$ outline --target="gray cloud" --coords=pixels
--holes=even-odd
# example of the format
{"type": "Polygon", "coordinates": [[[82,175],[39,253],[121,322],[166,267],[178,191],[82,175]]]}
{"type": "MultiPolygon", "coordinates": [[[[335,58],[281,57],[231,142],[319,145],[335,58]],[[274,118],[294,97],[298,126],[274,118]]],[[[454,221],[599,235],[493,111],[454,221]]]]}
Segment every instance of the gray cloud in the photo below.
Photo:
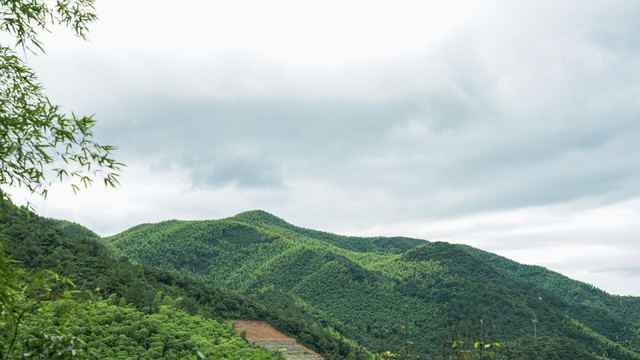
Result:
{"type": "MultiPolygon", "coordinates": [[[[633,80],[625,77],[611,85],[601,80],[610,75],[615,77],[629,59],[622,58],[603,65],[595,72],[583,63],[573,63],[554,52],[537,54],[514,68],[492,69],[499,54],[477,55],[483,51],[463,38],[450,43],[442,52],[423,54],[422,61],[452,59],[446,77],[439,83],[426,83],[421,90],[413,87],[405,98],[372,102],[369,98],[340,100],[320,96],[316,101],[295,95],[288,99],[253,98],[227,100],[210,97],[150,93],[137,96],[133,102],[120,98],[117,106],[110,106],[100,112],[108,121],[101,130],[109,142],[118,143],[131,156],[148,156],[161,154],[191,171],[195,186],[256,185],[260,183],[272,186],[293,180],[312,179],[333,183],[346,188],[365,186],[384,191],[400,199],[409,198],[399,216],[446,215],[554,203],[615,192],[637,195],[634,179],[639,159],[627,154],[639,146],[632,140],[640,135],[637,119],[640,109],[629,99],[639,92],[633,80]],[[463,199],[442,199],[439,194],[455,191],[469,195],[463,199]],[[548,72],[558,67],[569,72],[548,72]],[[545,56],[555,60],[547,63],[545,56]]],[[[398,76],[407,78],[413,72],[405,68],[398,70],[398,76]]],[[[391,63],[377,67],[390,71],[391,63]]]]}
{"type": "MultiPolygon", "coordinates": [[[[541,206],[579,203],[587,209],[640,197],[640,85],[640,25],[636,18],[640,10],[638,1],[515,1],[489,1],[484,12],[435,41],[417,45],[414,52],[351,60],[331,65],[293,66],[251,49],[217,49],[181,47],[178,53],[167,49],[102,51],[99,46],[56,51],[32,61],[54,100],[79,113],[97,113],[99,140],[120,146],[121,161],[148,166],[164,181],[184,181],[184,191],[199,194],[190,197],[180,192],[148,208],[171,204],[154,216],[167,217],[174,210],[201,209],[188,215],[201,218],[225,212],[232,202],[234,212],[261,207],[300,225],[324,229],[367,229],[376,224],[419,223],[541,206]]],[[[575,236],[596,243],[611,233],[551,231],[513,237],[498,224],[490,229],[472,228],[494,249],[532,248],[557,242],[573,243],[575,236]]],[[[159,180],[126,178],[134,188],[159,180]]],[[[615,237],[628,240],[633,231],[624,230],[615,237]]],[[[534,226],[520,223],[517,228],[534,226]]]]}
{"type": "Polygon", "coordinates": [[[196,187],[208,187],[217,188],[232,185],[251,188],[276,188],[284,186],[281,176],[281,171],[278,167],[278,163],[268,159],[262,158],[258,155],[249,155],[241,157],[228,157],[221,160],[212,159],[205,156],[197,159],[191,159],[181,165],[191,170],[191,179],[196,187]]]}

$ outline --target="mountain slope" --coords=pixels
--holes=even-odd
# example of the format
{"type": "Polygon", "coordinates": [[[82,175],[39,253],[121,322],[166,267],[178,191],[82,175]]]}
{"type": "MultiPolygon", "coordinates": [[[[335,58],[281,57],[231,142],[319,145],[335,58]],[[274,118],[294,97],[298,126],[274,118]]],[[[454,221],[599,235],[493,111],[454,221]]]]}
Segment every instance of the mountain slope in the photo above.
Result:
{"type": "Polygon", "coordinates": [[[625,296],[611,295],[591,285],[571,279],[563,275],[540,266],[524,265],[500,256],[468,246],[460,245],[469,253],[479,259],[492,265],[508,276],[513,278],[530,282],[541,288],[551,291],[562,299],[571,303],[580,304],[595,308],[603,309],[640,325],[640,298],[631,296],[625,296]]]}
{"type": "Polygon", "coordinates": [[[416,247],[424,243],[424,240],[401,237],[351,237],[298,227],[290,224],[283,220],[273,215],[261,210],[254,210],[241,213],[228,219],[286,235],[289,237],[300,235],[345,249],[357,252],[401,253],[416,247]]]}
{"type": "Polygon", "coordinates": [[[433,356],[441,353],[447,330],[468,323],[472,328],[471,337],[480,338],[482,330],[480,324],[487,329],[496,328],[495,339],[502,342],[533,335],[532,319],[537,317],[536,335],[576,341],[592,354],[608,354],[618,359],[640,359],[640,339],[637,326],[604,310],[564,301],[553,293],[510,275],[456,245],[403,238],[352,238],[295,227],[272,215],[261,211],[251,211],[223,220],[201,221],[173,221],[139,226],[104,240],[112,247],[137,262],[176,272],[265,301],[274,298],[280,299],[272,303],[284,309],[293,303],[318,322],[336,329],[345,336],[377,351],[397,348],[412,340],[415,354],[433,356]]]}
{"type": "MultiPolygon", "coordinates": [[[[118,312],[116,318],[125,321],[130,317],[146,322],[142,325],[122,324],[117,325],[128,336],[145,327],[147,323],[155,321],[167,305],[176,310],[166,316],[181,322],[202,322],[189,316],[198,316],[204,318],[203,326],[211,326],[211,321],[236,318],[267,321],[279,330],[301,341],[307,346],[320,353],[327,359],[342,359],[348,357],[358,359],[367,359],[371,356],[360,347],[348,342],[343,338],[315,323],[294,305],[287,314],[273,306],[267,306],[239,294],[203,283],[191,278],[164,271],[148,266],[132,264],[123,256],[114,257],[106,250],[101,242],[89,234],[84,236],[75,231],[68,232],[68,224],[26,213],[20,214],[8,208],[5,221],[0,224],[0,236],[10,238],[9,253],[27,269],[40,270],[52,270],[61,275],[70,277],[80,290],[92,290],[95,296],[110,300],[103,308],[105,315],[118,312]]],[[[107,337],[111,337],[115,325],[111,324],[109,329],[95,329],[95,334],[103,333],[107,337]]],[[[146,334],[150,336],[159,331],[159,326],[151,325],[146,334]]],[[[88,341],[98,344],[101,336],[84,337],[88,341]]],[[[121,358],[133,358],[137,352],[121,355],[121,358]]],[[[180,344],[166,345],[164,349],[170,349],[180,344]]],[[[123,342],[136,342],[122,337],[123,342]]],[[[109,339],[111,346],[120,345],[109,339]]],[[[206,345],[201,351],[207,355],[206,345]]],[[[158,340],[150,339],[148,345],[158,340]]],[[[197,355],[195,350],[190,355],[197,355]]]]}

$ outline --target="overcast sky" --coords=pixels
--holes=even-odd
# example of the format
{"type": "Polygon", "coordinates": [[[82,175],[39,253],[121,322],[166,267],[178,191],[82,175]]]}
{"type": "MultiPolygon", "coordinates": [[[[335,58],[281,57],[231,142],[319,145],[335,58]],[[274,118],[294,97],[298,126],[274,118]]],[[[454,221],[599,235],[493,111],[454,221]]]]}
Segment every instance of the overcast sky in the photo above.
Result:
{"type": "MultiPolygon", "coordinates": [[[[39,214],[76,221],[103,235],[112,235],[140,223],[175,219],[219,219],[252,209],[264,209],[296,225],[348,235],[398,235],[468,244],[524,263],[542,265],[612,293],[640,295],[640,21],[640,2],[635,0],[441,1],[234,1],[96,0],[100,21],[92,26],[89,43],[57,31],[44,37],[47,54],[29,58],[53,101],[78,114],[97,114],[96,139],[120,147],[115,156],[126,165],[117,191],[96,186],[74,197],[68,186],[56,186],[45,201],[31,196],[39,214]]],[[[24,199],[21,193],[14,190],[14,200],[24,199]]]]}

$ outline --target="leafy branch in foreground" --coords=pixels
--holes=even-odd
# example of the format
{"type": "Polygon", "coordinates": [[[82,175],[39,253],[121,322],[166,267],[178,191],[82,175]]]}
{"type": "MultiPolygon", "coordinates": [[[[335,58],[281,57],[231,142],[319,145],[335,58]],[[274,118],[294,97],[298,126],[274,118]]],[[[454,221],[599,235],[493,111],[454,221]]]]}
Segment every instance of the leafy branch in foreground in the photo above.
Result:
{"type": "MultiPolygon", "coordinates": [[[[118,185],[118,173],[124,165],[112,159],[113,146],[102,145],[94,141],[92,132],[95,122],[92,116],[67,115],[45,95],[36,75],[16,53],[13,48],[0,44],[0,185],[25,187],[31,192],[46,196],[51,177],[56,177],[61,181],[66,178],[71,178],[74,192],[91,184],[96,177],[101,177],[106,186],[118,185]]],[[[43,45],[37,36],[40,30],[48,31],[49,26],[64,25],[72,29],[77,36],[85,39],[88,29],[87,25],[97,19],[93,11],[93,0],[78,0],[34,1],[0,0],[0,32],[16,39],[16,45],[33,52],[33,48],[43,51],[43,45]]],[[[9,196],[0,188],[0,200],[4,201],[9,196]]]]}
{"type": "MultiPolygon", "coordinates": [[[[92,130],[96,121],[90,116],[67,115],[44,94],[43,88],[34,72],[16,52],[13,47],[0,44],[0,192],[1,222],[5,220],[6,206],[14,207],[3,187],[26,187],[30,192],[46,196],[53,176],[61,181],[69,177],[75,192],[82,184],[85,188],[97,177],[102,177],[106,186],[117,186],[118,174],[123,165],[112,158],[111,154],[115,147],[94,142],[92,130]]],[[[7,255],[5,243],[8,239],[3,234],[0,238],[0,360],[16,357],[57,359],[86,358],[85,346],[80,340],[69,334],[66,327],[84,307],[84,303],[74,298],[70,281],[48,271],[28,271],[21,268],[7,255]],[[55,332],[50,325],[57,325],[55,332]]],[[[15,38],[14,47],[20,47],[25,57],[27,49],[34,54],[36,49],[44,53],[44,47],[38,36],[40,31],[49,31],[51,27],[59,25],[72,29],[76,36],[86,38],[89,24],[95,20],[93,0],[0,0],[0,31],[3,39],[15,38]]]]}
{"type": "Polygon", "coordinates": [[[76,36],[86,39],[89,24],[98,19],[94,12],[94,0],[69,0],[43,1],[33,0],[28,2],[17,0],[0,0],[0,31],[13,36],[16,40],[16,46],[33,51],[30,47],[31,44],[44,53],[43,43],[38,38],[38,31],[49,31],[49,27],[53,25],[63,25],[72,29],[76,36]]]}

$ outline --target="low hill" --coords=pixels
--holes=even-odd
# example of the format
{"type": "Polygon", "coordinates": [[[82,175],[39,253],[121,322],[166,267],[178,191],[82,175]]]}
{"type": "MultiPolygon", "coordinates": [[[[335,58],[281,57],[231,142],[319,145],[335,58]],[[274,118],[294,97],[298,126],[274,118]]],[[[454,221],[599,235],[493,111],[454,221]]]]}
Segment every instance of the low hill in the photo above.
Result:
{"type": "MultiPolygon", "coordinates": [[[[397,350],[412,342],[411,353],[427,358],[442,354],[443,346],[457,329],[468,329],[464,339],[481,340],[491,332],[491,338],[505,344],[515,344],[516,339],[522,339],[518,349],[524,354],[538,341],[527,341],[535,336],[547,339],[549,347],[562,346],[584,352],[580,358],[603,356],[619,359],[640,359],[640,339],[638,327],[607,307],[594,307],[564,299],[552,291],[506,271],[466,247],[444,243],[405,238],[363,237],[348,237],[297,227],[263,211],[250,211],[227,219],[206,221],[171,221],[137,226],[120,234],[104,239],[108,246],[135,262],[191,277],[215,286],[234,291],[284,311],[300,312],[301,316],[331,328],[374,351],[397,350]]],[[[536,356],[547,350],[539,349],[536,356]]]]}

